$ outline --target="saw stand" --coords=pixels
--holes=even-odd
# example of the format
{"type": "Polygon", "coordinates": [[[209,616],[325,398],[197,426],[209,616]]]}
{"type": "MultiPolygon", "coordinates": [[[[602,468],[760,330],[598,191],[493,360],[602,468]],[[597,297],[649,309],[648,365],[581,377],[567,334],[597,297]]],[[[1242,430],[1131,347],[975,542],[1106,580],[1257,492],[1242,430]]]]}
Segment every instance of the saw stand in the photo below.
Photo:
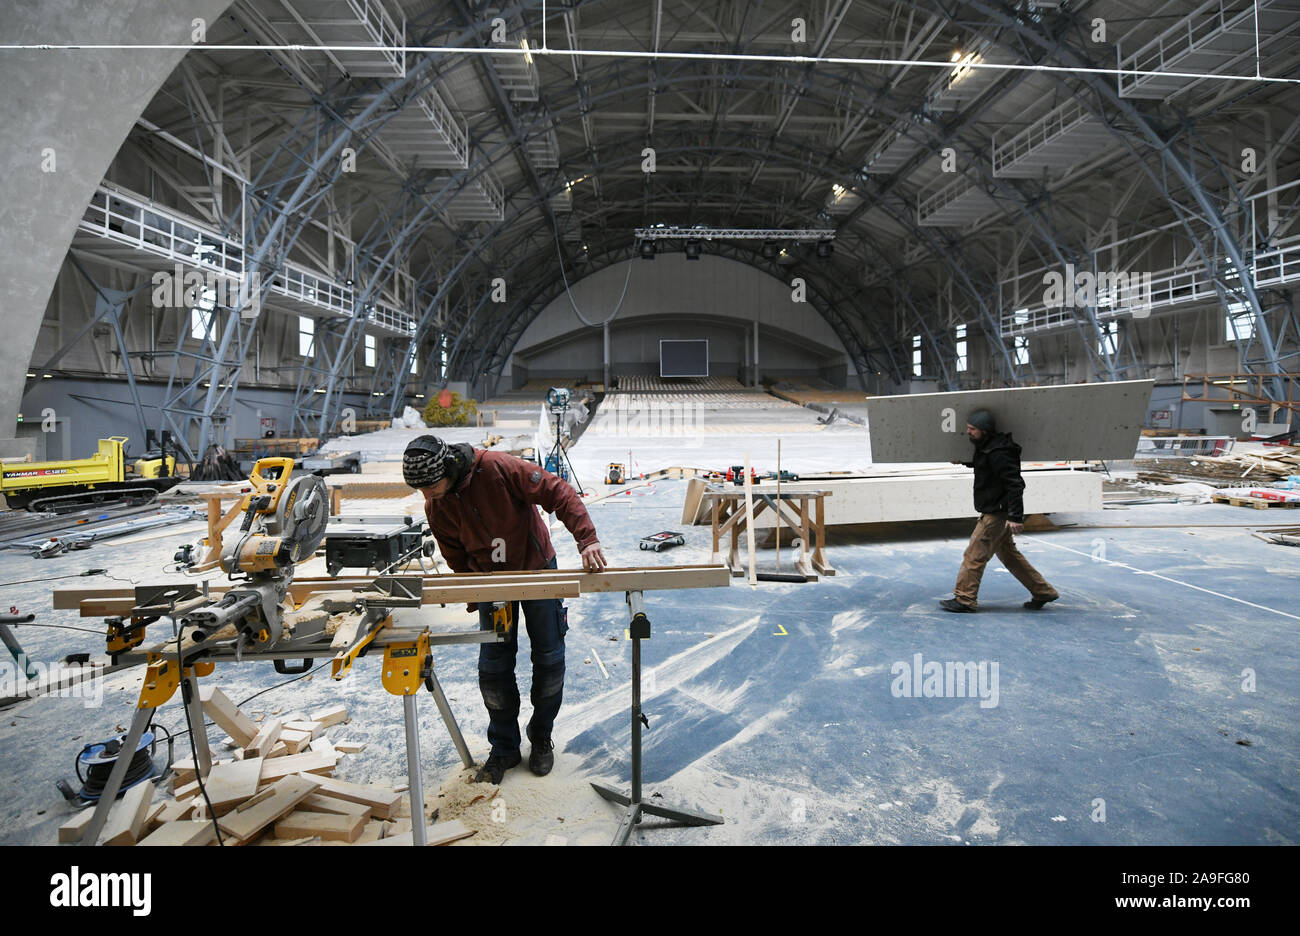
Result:
{"type": "Polygon", "coordinates": [[[630,610],[629,635],[632,641],[631,777],[631,796],[629,797],[610,787],[592,782],[591,787],[604,799],[625,807],[625,811],[611,844],[619,846],[628,844],[633,827],[640,822],[643,814],[660,817],[685,826],[721,825],[725,821],[720,817],[677,807],[671,807],[642,801],[642,757],[641,730],[643,725],[648,729],[649,723],[641,709],[641,640],[651,638],[651,625],[646,615],[641,591],[628,591],[625,598],[630,610]]]}
{"type": "MultiPolygon", "coordinates": [[[[387,692],[402,696],[412,820],[412,843],[419,847],[427,844],[416,700],[421,685],[431,693],[465,768],[475,764],[433,669],[430,644],[483,643],[504,639],[492,631],[472,631],[432,634],[425,628],[382,627],[373,631],[363,643],[384,651],[380,678],[387,692]]],[[[199,699],[198,677],[212,674],[216,662],[280,661],[303,658],[303,649],[237,652],[201,646],[147,653],[148,664],[136,711],[123,743],[122,751],[134,751],[158,707],[170,699],[184,682],[183,699],[195,731],[196,766],[198,775],[206,778],[213,765],[204,729],[205,717],[199,699]],[[187,659],[201,655],[202,661],[187,659]]],[[[128,769],[130,757],[117,757],[80,843],[95,846],[128,769]]],[[[355,657],[349,656],[342,667],[335,666],[345,675],[355,657]]]]}

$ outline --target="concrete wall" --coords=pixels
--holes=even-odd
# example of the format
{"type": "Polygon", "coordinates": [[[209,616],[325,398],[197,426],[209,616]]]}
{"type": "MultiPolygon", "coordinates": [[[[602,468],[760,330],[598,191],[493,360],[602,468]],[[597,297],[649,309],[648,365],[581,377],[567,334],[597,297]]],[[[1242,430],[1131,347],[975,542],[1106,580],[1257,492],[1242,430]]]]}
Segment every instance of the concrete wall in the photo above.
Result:
{"type": "Polygon", "coordinates": [[[526,329],[512,357],[511,375],[516,386],[531,378],[586,375],[599,380],[603,371],[603,330],[585,325],[573,311],[574,303],[589,322],[602,323],[618,308],[611,325],[611,366],[614,374],[658,374],[659,338],[709,338],[711,375],[739,377],[745,360],[745,335],[759,322],[759,369],[763,377],[816,377],[843,382],[851,372],[844,349],[834,332],[810,304],[792,302],[790,286],[740,262],[707,254],[698,261],[687,261],[683,254],[669,253],[650,261],[635,259],[608,267],[572,285],[573,304],[565,294],[550,303],[526,329]]]}
{"type": "MultiPolygon", "coordinates": [[[[181,48],[166,50],[3,51],[0,55],[0,85],[5,91],[0,107],[0,151],[6,155],[6,170],[0,192],[7,220],[0,227],[0,280],[5,286],[6,300],[0,312],[0,325],[7,340],[0,344],[0,455],[30,452],[32,446],[16,442],[14,429],[26,371],[50,292],[81,214],[135,120],[185,53],[181,48]]],[[[231,0],[173,0],[163,6],[153,0],[28,0],[7,3],[0,19],[0,42],[21,44],[114,43],[189,43],[194,17],[210,23],[228,7],[231,0]]]]}

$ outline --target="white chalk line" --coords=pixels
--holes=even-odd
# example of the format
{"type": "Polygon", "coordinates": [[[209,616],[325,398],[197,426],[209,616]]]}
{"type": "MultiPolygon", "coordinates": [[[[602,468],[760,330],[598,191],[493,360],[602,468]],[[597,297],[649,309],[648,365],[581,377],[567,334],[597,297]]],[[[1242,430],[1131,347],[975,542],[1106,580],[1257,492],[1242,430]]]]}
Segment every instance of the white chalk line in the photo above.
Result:
{"type": "Polygon", "coordinates": [[[1125,569],[1140,575],[1149,575],[1167,582],[1176,584],[1257,609],[1270,612],[1290,619],[1300,621],[1300,616],[1292,614],[1179,580],[1152,571],[1144,570],[1119,562],[1101,557],[1042,539],[1035,537],[1031,541],[1057,548],[1125,569]]]}

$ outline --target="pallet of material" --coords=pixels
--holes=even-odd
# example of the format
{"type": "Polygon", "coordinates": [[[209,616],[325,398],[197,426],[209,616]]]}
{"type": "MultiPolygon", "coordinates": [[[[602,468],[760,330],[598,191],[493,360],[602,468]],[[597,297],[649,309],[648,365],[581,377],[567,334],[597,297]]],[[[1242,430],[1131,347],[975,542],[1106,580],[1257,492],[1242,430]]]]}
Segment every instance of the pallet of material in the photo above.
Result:
{"type": "Polygon", "coordinates": [[[1270,497],[1260,496],[1255,492],[1232,493],[1228,492],[1217,492],[1210,495],[1214,503],[1225,503],[1235,506],[1251,507],[1257,509],[1265,509],[1274,507],[1291,508],[1300,507],[1300,499],[1294,500],[1286,500],[1270,497]]]}

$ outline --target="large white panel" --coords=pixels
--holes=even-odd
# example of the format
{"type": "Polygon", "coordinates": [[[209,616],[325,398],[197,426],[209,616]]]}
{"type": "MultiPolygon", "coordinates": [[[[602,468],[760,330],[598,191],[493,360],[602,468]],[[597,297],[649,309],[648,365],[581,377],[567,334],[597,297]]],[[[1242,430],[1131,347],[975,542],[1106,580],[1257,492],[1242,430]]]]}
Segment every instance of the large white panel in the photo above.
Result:
{"type": "MultiPolygon", "coordinates": [[[[782,493],[817,489],[831,493],[824,499],[826,524],[832,525],[949,519],[978,516],[973,505],[973,471],[958,467],[953,472],[936,475],[845,479],[841,481],[801,481],[782,485],[782,493]]],[[[1102,474],[1068,470],[1023,471],[1025,483],[1024,505],[1026,514],[1093,511],[1102,509],[1102,474]]],[[[687,493],[683,522],[707,526],[711,521],[710,508],[687,493]]],[[[773,526],[773,515],[767,509],[754,520],[756,528],[773,526]]],[[[764,483],[755,490],[770,494],[775,493],[775,485],[764,483]]],[[[701,481],[692,480],[691,485],[704,485],[701,481]]]]}
{"type": "Polygon", "coordinates": [[[873,463],[969,461],[973,447],[965,435],[966,416],[978,409],[987,409],[995,415],[998,431],[1009,432],[1022,448],[1022,461],[1129,459],[1134,456],[1155,381],[1140,380],[1076,385],[904,395],[868,398],[866,406],[873,463]]]}

